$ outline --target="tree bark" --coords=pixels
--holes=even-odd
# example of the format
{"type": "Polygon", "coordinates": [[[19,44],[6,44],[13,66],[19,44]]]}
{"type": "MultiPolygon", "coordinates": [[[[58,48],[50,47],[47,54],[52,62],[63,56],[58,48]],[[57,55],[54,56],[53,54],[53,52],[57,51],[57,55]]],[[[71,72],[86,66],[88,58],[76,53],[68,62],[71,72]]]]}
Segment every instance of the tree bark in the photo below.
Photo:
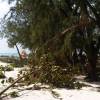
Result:
{"type": "Polygon", "coordinates": [[[95,59],[95,57],[92,58],[88,60],[89,65],[87,69],[88,71],[88,77],[90,81],[97,81],[96,69],[96,65],[97,59],[95,59]]]}
{"type": "Polygon", "coordinates": [[[96,67],[97,59],[98,49],[97,45],[95,41],[91,41],[90,46],[88,47],[90,47],[87,55],[88,59],[88,65],[90,66],[87,66],[88,77],[90,80],[91,81],[97,81],[97,77],[96,73],[97,75],[96,71],[96,67]]]}
{"type": "Polygon", "coordinates": [[[20,61],[22,61],[22,59],[19,49],[17,45],[15,45],[20,58],[20,61]]]}

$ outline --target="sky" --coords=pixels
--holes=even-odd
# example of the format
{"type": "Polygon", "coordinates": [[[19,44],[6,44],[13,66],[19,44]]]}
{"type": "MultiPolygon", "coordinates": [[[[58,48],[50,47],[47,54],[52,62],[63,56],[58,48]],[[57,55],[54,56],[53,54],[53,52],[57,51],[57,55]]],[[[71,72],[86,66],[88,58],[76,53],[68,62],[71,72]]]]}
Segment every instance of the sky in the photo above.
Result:
{"type": "MultiPolygon", "coordinates": [[[[0,53],[17,53],[16,49],[14,48],[9,48],[7,43],[7,39],[0,39],[0,53]]],[[[7,1],[8,0],[0,0],[0,18],[3,18],[5,14],[9,11],[10,7],[11,6],[13,5],[9,5],[7,1]]]]}

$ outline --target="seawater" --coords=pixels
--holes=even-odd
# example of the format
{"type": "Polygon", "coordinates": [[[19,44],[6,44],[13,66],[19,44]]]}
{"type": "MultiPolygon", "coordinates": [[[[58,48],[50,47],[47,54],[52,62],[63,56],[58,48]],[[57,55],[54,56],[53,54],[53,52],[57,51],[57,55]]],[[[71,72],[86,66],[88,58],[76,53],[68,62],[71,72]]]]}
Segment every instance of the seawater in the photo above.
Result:
{"type": "Polygon", "coordinates": [[[18,57],[19,56],[18,53],[0,53],[0,56],[9,56],[9,57],[13,56],[18,57]]]}

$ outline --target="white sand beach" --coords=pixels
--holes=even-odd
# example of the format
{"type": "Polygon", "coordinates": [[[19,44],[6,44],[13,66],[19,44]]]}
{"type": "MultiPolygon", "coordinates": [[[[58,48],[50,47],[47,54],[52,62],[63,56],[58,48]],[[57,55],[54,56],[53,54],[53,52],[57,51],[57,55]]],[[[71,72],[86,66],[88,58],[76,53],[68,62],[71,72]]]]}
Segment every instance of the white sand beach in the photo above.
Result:
{"type": "MultiPolygon", "coordinates": [[[[87,86],[86,86],[79,90],[77,89],[68,89],[62,88],[63,89],[56,88],[51,90],[56,92],[55,93],[59,94],[58,95],[57,97],[52,94],[50,90],[51,89],[44,89],[36,90],[32,89],[28,90],[24,90],[20,92],[17,93],[19,93],[19,97],[14,98],[10,97],[9,96],[3,99],[4,100],[100,100],[100,84],[99,82],[95,83],[91,83],[85,82],[85,84],[89,85],[87,86]]],[[[17,77],[17,75],[21,68],[14,68],[14,71],[6,72],[5,71],[6,78],[13,77],[15,80],[17,77]]],[[[6,88],[6,87],[10,85],[10,84],[7,83],[3,84],[0,83],[0,91],[6,88]]],[[[14,91],[19,91],[16,89],[12,89],[12,88],[8,90],[7,93],[14,91]]],[[[0,62],[0,66],[1,65],[5,66],[9,64],[2,62],[0,62]]],[[[79,78],[83,77],[81,76],[77,77],[79,78]]],[[[30,87],[30,86],[26,86],[27,88],[30,87]]],[[[32,88],[33,85],[35,84],[31,85],[32,88]]]]}

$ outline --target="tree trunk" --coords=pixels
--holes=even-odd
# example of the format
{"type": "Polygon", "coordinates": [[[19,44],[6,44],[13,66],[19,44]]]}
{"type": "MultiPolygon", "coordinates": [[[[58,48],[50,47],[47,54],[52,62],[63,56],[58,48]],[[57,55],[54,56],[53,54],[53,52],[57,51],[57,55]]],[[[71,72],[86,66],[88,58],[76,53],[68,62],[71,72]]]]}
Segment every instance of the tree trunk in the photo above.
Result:
{"type": "Polygon", "coordinates": [[[92,59],[88,59],[89,66],[87,67],[88,73],[88,77],[90,81],[97,81],[96,69],[96,65],[97,59],[94,57],[90,58],[92,59]]]}
{"type": "Polygon", "coordinates": [[[91,41],[91,42],[89,46],[88,55],[87,53],[88,61],[88,65],[90,66],[87,66],[88,77],[90,80],[91,81],[96,81],[97,79],[97,74],[96,76],[97,72],[96,74],[96,68],[97,58],[98,50],[97,45],[95,41],[91,41]]]}
{"type": "Polygon", "coordinates": [[[19,66],[23,67],[24,65],[24,63],[21,55],[19,49],[17,45],[15,45],[20,58],[19,66]]]}
{"type": "Polygon", "coordinates": [[[22,59],[19,49],[17,45],[15,45],[20,58],[20,61],[22,61],[22,59]]]}

